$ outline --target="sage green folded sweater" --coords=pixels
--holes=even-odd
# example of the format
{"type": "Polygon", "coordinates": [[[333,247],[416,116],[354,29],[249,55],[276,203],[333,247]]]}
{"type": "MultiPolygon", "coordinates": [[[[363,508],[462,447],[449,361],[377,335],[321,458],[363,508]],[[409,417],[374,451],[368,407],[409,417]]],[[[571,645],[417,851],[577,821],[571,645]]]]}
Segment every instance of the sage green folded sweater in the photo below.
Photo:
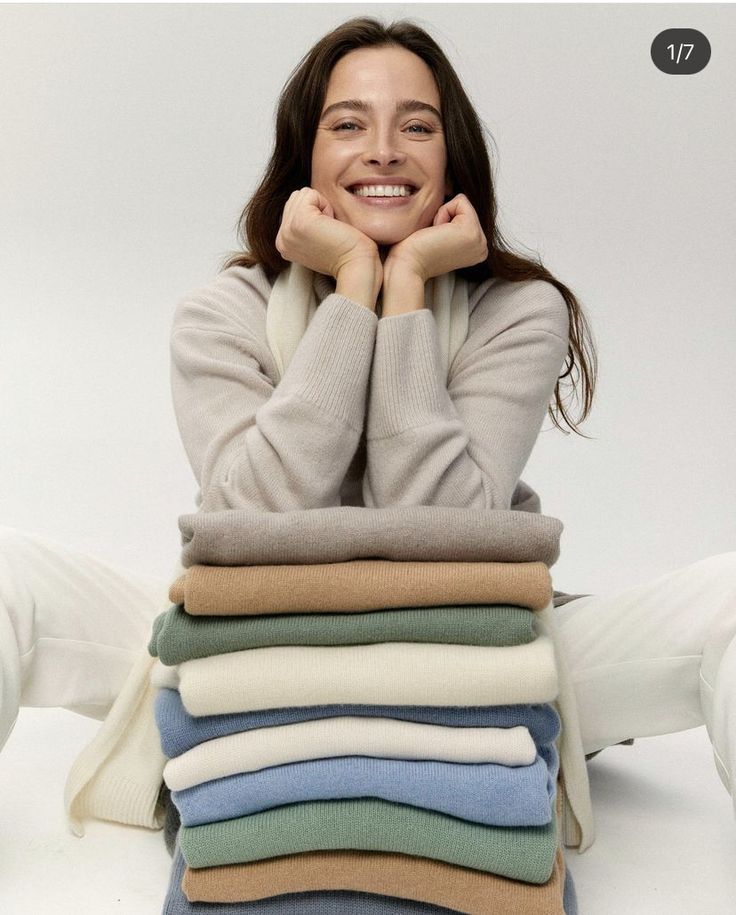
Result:
{"type": "Polygon", "coordinates": [[[419,642],[503,647],[530,643],[535,637],[532,612],[524,608],[500,605],[398,609],[363,613],[287,614],[241,617],[201,617],[188,615],[182,606],[173,606],[155,619],[148,652],[170,667],[188,660],[253,648],[290,645],[307,645],[314,646],[364,644],[383,642],[419,642]]]}
{"type": "Polygon", "coordinates": [[[429,858],[536,884],[546,883],[551,877],[557,843],[556,818],[548,825],[536,827],[497,827],[477,824],[433,811],[378,799],[314,801],[287,805],[244,817],[180,829],[180,847],[188,867],[196,868],[241,863],[308,851],[344,849],[391,852],[429,858]]]}

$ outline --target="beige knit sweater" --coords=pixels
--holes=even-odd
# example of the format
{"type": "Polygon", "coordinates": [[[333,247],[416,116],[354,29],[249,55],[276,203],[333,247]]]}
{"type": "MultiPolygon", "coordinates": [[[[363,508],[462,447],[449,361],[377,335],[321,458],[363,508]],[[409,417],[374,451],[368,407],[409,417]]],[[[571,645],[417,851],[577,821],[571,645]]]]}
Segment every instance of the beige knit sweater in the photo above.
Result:
{"type": "Polygon", "coordinates": [[[469,334],[447,372],[442,362],[433,314],[426,309],[379,320],[373,312],[333,292],[334,280],[318,274],[314,282],[320,304],[280,382],[266,338],[266,312],[271,287],[261,267],[225,270],[211,285],[191,295],[177,308],[172,335],[172,392],[182,440],[199,486],[204,510],[247,508],[278,512],[346,504],[374,507],[394,505],[446,505],[469,508],[508,508],[538,434],[567,351],[568,323],[566,303],[555,287],[541,280],[514,284],[498,279],[469,288],[469,334]]]}

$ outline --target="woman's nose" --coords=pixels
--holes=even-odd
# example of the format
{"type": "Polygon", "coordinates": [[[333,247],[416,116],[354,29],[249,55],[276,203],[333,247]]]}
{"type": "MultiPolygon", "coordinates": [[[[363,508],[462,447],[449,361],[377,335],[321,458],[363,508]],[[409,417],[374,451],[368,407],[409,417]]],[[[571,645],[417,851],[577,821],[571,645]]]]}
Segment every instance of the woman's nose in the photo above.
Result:
{"type": "Polygon", "coordinates": [[[367,164],[379,166],[395,165],[405,161],[406,155],[399,147],[393,137],[388,134],[380,134],[376,133],[369,139],[363,154],[363,161],[367,164]]]}

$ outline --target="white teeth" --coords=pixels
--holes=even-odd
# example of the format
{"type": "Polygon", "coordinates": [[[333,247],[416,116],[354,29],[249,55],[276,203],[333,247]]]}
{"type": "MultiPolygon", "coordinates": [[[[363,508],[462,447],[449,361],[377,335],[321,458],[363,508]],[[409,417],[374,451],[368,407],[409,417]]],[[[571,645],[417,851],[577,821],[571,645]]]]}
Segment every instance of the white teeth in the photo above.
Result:
{"type": "Polygon", "coordinates": [[[361,185],[354,188],[353,193],[359,196],[381,197],[402,196],[402,197],[411,195],[411,189],[409,186],[379,185],[361,185]]]}

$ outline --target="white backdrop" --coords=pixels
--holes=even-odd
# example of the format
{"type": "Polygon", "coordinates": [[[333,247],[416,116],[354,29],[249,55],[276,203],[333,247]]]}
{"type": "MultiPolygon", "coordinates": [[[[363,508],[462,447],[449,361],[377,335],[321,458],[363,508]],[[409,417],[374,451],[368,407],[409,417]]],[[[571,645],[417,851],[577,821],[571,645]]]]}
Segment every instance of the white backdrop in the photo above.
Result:
{"type": "Polygon", "coordinates": [[[212,278],[235,244],[234,225],[268,158],[277,94],[295,63],[319,36],[348,17],[368,12],[387,20],[408,16],[427,28],[447,51],[495,140],[502,227],[515,245],[540,254],[545,264],[575,291],[587,309],[600,351],[600,385],[587,440],[545,427],[524,476],[542,495],[543,510],[564,520],[566,531],[554,582],[562,589],[596,591],[634,583],[734,545],[736,478],[736,312],[733,291],[736,199],[732,152],[736,135],[729,94],[736,82],[736,12],[731,5],[257,5],[136,5],[0,6],[0,424],[0,522],[40,533],[142,573],[167,577],[178,553],[177,515],[193,510],[195,483],[178,438],[168,388],[168,330],[176,301],[212,278]],[[704,31],[714,50],[708,67],[695,76],[666,76],[653,66],[648,49],[658,31],[679,26],[704,31]]]}

